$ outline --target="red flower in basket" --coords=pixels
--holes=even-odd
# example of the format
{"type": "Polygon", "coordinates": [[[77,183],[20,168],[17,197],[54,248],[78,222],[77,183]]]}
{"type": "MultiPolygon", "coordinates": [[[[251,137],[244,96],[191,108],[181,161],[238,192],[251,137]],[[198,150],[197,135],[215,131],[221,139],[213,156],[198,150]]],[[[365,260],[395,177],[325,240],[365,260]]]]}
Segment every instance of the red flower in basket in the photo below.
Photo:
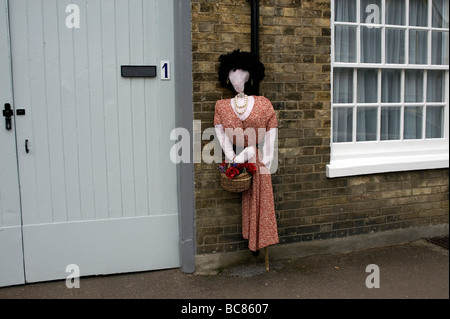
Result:
{"type": "Polygon", "coordinates": [[[238,170],[236,167],[229,167],[226,171],[225,173],[226,175],[229,179],[233,179],[236,176],[240,174],[239,168],[238,170]]]}
{"type": "Polygon", "coordinates": [[[256,170],[256,166],[252,163],[245,163],[246,167],[245,168],[247,172],[253,175],[253,174],[256,170]]]}

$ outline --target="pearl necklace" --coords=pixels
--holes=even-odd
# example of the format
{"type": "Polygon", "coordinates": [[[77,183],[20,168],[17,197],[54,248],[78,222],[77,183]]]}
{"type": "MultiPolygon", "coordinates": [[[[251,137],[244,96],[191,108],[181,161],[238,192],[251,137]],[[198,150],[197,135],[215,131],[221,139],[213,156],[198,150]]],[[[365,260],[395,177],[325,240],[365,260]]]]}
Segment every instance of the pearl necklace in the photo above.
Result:
{"type": "Polygon", "coordinates": [[[242,98],[241,93],[235,96],[235,109],[238,114],[242,114],[245,113],[246,110],[248,105],[248,96],[246,95],[244,95],[244,103],[243,105],[239,105],[238,102],[238,96],[242,98]]]}

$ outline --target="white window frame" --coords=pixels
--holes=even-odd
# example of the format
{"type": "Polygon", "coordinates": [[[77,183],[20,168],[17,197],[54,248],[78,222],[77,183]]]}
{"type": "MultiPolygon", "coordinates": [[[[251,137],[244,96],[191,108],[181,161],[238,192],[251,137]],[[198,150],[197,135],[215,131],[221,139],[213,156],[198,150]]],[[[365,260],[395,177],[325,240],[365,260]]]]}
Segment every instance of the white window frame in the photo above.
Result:
{"type": "MultiPolygon", "coordinates": [[[[428,32],[428,63],[425,65],[409,64],[408,39],[409,41],[408,30],[413,29],[448,31],[448,29],[436,28],[431,27],[432,0],[428,0],[428,27],[409,27],[408,1],[406,1],[406,26],[390,25],[385,25],[385,0],[382,0],[381,17],[381,24],[368,24],[360,22],[360,0],[357,0],[356,22],[335,22],[335,15],[334,0],[331,0],[331,7],[331,96],[333,100],[333,68],[348,68],[353,69],[353,103],[340,105],[331,101],[331,115],[333,119],[333,109],[339,107],[353,107],[353,142],[333,143],[333,121],[331,121],[331,151],[330,162],[327,166],[326,173],[329,178],[391,172],[443,168],[449,168],[449,65],[431,65],[431,32],[428,32]],[[404,107],[409,105],[422,106],[429,104],[435,106],[444,106],[444,123],[443,138],[426,139],[425,132],[426,108],[423,113],[422,139],[412,140],[403,140],[403,129],[401,129],[401,140],[380,140],[380,132],[378,132],[378,141],[362,142],[356,142],[356,106],[377,106],[379,114],[382,106],[388,106],[391,104],[397,106],[401,105],[402,122],[404,107]],[[424,70],[424,96],[426,92],[426,71],[431,70],[445,70],[445,98],[443,103],[404,103],[404,78],[405,70],[416,69],[424,70]],[[335,25],[350,25],[357,26],[357,63],[335,62],[335,25]],[[379,27],[383,28],[381,38],[381,63],[374,64],[368,63],[360,63],[360,30],[362,26],[379,27]],[[375,68],[378,72],[378,103],[372,104],[357,103],[357,83],[356,73],[359,68],[366,69],[375,68]],[[396,28],[407,30],[405,34],[405,64],[385,64],[385,27],[396,28]],[[381,73],[382,69],[402,69],[402,79],[401,83],[402,95],[401,103],[381,103],[381,73]]],[[[378,130],[380,130],[380,123],[378,122],[378,130]]]]}

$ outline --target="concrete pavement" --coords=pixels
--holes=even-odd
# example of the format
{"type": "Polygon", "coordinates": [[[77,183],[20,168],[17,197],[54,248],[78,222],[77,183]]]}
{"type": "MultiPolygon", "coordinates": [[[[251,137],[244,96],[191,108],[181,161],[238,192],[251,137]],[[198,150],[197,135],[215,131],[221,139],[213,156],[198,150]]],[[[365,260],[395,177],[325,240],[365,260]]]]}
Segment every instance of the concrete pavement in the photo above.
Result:
{"type": "Polygon", "coordinates": [[[422,240],[417,240],[409,243],[366,249],[345,253],[336,253],[310,256],[299,258],[272,260],[270,271],[266,273],[264,263],[257,259],[253,262],[228,268],[215,275],[205,275],[185,274],[175,269],[105,276],[84,277],[80,278],[80,288],[67,289],[65,281],[47,282],[0,288],[0,299],[110,299],[139,299],[143,298],[156,299],[379,299],[449,299],[449,250],[422,240]],[[370,287],[379,283],[379,287],[368,288],[366,282],[370,287]]]}

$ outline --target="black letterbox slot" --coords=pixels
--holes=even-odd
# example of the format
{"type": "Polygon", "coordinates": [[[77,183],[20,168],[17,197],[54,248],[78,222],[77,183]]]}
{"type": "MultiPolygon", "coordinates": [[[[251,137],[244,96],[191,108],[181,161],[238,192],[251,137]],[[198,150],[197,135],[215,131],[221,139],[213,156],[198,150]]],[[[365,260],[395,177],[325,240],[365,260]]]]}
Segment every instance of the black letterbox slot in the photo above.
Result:
{"type": "Polygon", "coordinates": [[[121,66],[121,76],[124,77],[156,77],[156,66],[121,66]]]}

